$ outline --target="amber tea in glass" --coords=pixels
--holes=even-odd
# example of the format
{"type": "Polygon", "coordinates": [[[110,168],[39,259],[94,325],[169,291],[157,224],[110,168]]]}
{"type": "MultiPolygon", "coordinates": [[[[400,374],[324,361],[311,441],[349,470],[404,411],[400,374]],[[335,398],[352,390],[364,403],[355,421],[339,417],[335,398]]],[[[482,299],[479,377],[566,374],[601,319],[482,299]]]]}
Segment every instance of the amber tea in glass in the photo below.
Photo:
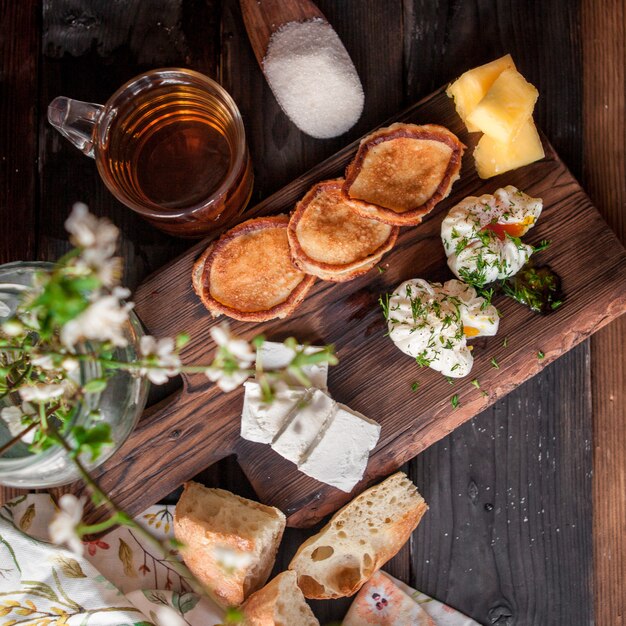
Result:
{"type": "Polygon", "coordinates": [[[253,178],[242,120],[234,101],[217,83],[194,71],[181,69],[164,69],[147,73],[126,83],[102,106],[61,98],[54,99],[49,108],[49,121],[85,153],[95,158],[100,174],[108,188],[119,200],[166,232],[182,236],[203,236],[231,221],[242,212],[250,198],[253,178]]]}

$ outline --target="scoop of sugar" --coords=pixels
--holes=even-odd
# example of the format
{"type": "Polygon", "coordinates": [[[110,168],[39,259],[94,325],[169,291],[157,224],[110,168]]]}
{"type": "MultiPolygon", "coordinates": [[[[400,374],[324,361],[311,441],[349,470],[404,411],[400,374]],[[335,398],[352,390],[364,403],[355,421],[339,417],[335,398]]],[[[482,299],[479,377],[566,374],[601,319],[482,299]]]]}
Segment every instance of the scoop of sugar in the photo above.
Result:
{"type": "Polygon", "coordinates": [[[269,84],[281,108],[300,130],[316,138],[329,138],[343,134],[354,125],[362,113],[364,102],[364,93],[359,77],[349,55],[335,31],[325,20],[317,18],[312,20],[286,23],[272,35],[263,63],[263,69],[269,84]]]}

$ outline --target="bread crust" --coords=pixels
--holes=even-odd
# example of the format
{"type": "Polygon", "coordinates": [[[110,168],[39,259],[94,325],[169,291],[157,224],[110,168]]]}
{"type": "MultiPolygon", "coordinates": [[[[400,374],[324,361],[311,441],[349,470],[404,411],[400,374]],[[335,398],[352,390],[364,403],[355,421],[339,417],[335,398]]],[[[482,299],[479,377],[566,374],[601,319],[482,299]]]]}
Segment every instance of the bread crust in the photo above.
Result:
{"type": "Polygon", "coordinates": [[[428,506],[404,473],[398,472],[381,483],[365,491],[333,515],[331,519],[318,533],[307,540],[300,546],[289,565],[289,570],[295,570],[298,576],[298,584],[306,597],[312,599],[330,599],[350,596],[357,592],[366,581],[401,549],[419,523],[428,506]],[[412,506],[401,515],[393,515],[393,511],[389,510],[389,517],[392,521],[376,529],[377,535],[385,538],[384,544],[375,554],[367,553],[369,558],[366,564],[360,561],[362,555],[358,552],[368,550],[367,532],[371,532],[360,514],[358,531],[364,533],[360,536],[352,529],[349,540],[354,543],[350,555],[350,562],[346,561],[344,552],[330,553],[338,558],[333,567],[331,558],[323,561],[326,568],[324,581],[316,580],[306,566],[311,560],[315,561],[315,549],[310,555],[306,554],[311,547],[317,544],[317,548],[331,546],[341,528],[348,528],[349,523],[353,522],[359,510],[367,510],[367,502],[381,488],[395,489],[401,497],[402,491],[410,483],[414,491],[412,506]],[[326,583],[331,576],[336,585],[335,589],[330,589],[326,583]],[[355,543],[359,538],[366,539],[365,547],[355,543]],[[360,572],[355,576],[358,563],[360,572]]]}
{"type": "MultiPolygon", "coordinates": [[[[195,265],[192,277],[192,284],[195,280],[194,288],[205,306],[214,317],[224,314],[231,318],[242,321],[257,322],[286,317],[291,314],[303,300],[315,282],[316,278],[303,272],[293,264],[287,244],[284,253],[296,272],[302,273],[302,278],[295,287],[290,291],[289,295],[276,305],[263,310],[245,311],[226,305],[215,298],[211,292],[211,269],[227,246],[240,237],[266,229],[287,229],[289,219],[285,214],[248,220],[236,226],[225,233],[205,251],[206,256],[202,255],[195,264],[203,263],[202,276],[200,280],[196,278],[199,274],[195,265]]],[[[274,251],[273,259],[284,260],[276,256],[284,254],[282,247],[274,251]]],[[[250,273],[256,276],[258,267],[249,267],[250,273]]]]}
{"type": "MultiPolygon", "coordinates": [[[[293,262],[303,271],[315,275],[324,280],[335,282],[345,282],[364,274],[380,261],[383,255],[395,245],[399,232],[399,227],[390,226],[386,238],[376,246],[380,238],[380,221],[365,216],[353,208],[361,201],[349,199],[342,191],[344,179],[335,179],[320,182],[314,185],[297,204],[291,215],[288,228],[288,236],[293,262]],[[325,211],[331,211],[336,207],[348,209],[348,213],[353,215],[352,221],[353,231],[358,231],[358,241],[352,239],[354,243],[351,251],[350,243],[354,233],[348,230],[349,224],[345,231],[346,237],[342,239],[342,252],[351,256],[361,254],[352,261],[332,263],[314,258],[306,252],[299,235],[299,228],[307,223],[312,229],[332,231],[326,235],[326,239],[337,238],[337,226],[346,225],[346,218],[338,223],[322,222],[313,215],[316,204],[322,196],[326,202],[325,211]],[[377,246],[363,254],[362,248],[377,246]]],[[[323,251],[327,257],[332,257],[332,249],[323,251]]],[[[324,232],[316,239],[323,245],[324,232]]]]}
{"type": "Polygon", "coordinates": [[[180,550],[185,564],[218,603],[224,606],[236,606],[241,604],[249,594],[260,588],[266,581],[271,571],[286,522],[284,514],[279,510],[220,489],[208,489],[198,483],[191,481],[184,484],[184,489],[175,509],[173,525],[176,538],[186,545],[180,550]],[[253,531],[243,529],[247,536],[229,525],[225,527],[216,508],[217,503],[225,509],[236,509],[244,514],[254,510],[264,514],[256,524],[261,527],[253,531]],[[251,556],[251,561],[229,571],[219,564],[218,548],[226,548],[251,556]],[[262,531],[272,532],[274,537],[271,543],[263,553],[263,539],[259,536],[262,531]],[[206,510],[207,498],[211,498],[212,510],[206,510]]]}
{"type": "Polygon", "coordinates": [[[427,200],[402,212],[397,211],[374,202],[365,197],[359,198],[366,201],[354,206],[364,216],[398,226],[413,225],[420,224],[424,216],[433,209],[435,205],[449,194],[453,183],[458,179],[465,147],[456,136],[443,126],[435,125],[420,125],[396,123],[388,127],[379,129],[368,135],[361,141],[357,153],[346,169],[343,190],[347,197],[355,199],[351,191],[363,168],[365,158],[374,147],[384,142],[402,138],[440,142],[449,147],[452,151],[444,173],[434,191],[427,200]]]}
{"type": "MultiPolygon", "coordinates": [[[[320,626],[318,621],[306,603],[302,593],[297,584],[297,579],[294,572],[287,570],[279,574],[263,588],[251,595],[241,608],[244,618],[244,626],[276,626],[276,612],[277,604],[289,605],[290,612],[293,613],[295,609],[299,609],[299,624],[289,624],[289,626],[320,626]],[[284,596],[288,592],[291,596],[284,596]]],[[[280,624],[287,624],[282,618],[280,624]]]]}

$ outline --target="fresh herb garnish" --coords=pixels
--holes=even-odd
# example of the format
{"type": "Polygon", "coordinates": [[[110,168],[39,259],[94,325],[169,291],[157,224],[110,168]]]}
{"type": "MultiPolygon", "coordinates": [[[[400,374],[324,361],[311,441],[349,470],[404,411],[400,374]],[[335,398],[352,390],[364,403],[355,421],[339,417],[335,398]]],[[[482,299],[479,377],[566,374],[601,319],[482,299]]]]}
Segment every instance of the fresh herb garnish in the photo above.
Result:
{"type": "Polygon", "coordinates": [[[383,314],[386,321],[389,321],[390,303],[390,296],[387,292],[386,294],[380,296],[378,301],[383,311],[383,314]]]}
{"type": "Polygon", "coordinates": [[[496,369],[500,369],[500,367],[495,357],[493,357],[490,362],[492,366],[496,369]]]}
{"type": "Polygon", "coordinates": [[[431,361],[427,356],[427,350],[425,349],[420,353],[416,356],[416,360],[417,364],[421,367],[427,367],[430,365],[431,361]]]}
{"type": "Polygon", "coordinates": [[[563,300],[560,287],[560,281],[557,275],[546,266],[536,268],[528,264],[514,276],[501,282],[503,293],[508,296],[527,306],[535,312],[548,313],[561,305],[563,300]]]}
{"type": "Polygon", "coordinates": [[[550,243],[551,245],[551,240],[544,240],[546,239],[542,240],[538,246],[533,246],[533,250],[535,253],[544,250],[549,247],[550,243]]]}
{"type": "Polygon", "coordinates": [[[505,337],[503,341],[502,347],[506,348],[508,347],[508,337],[505,337]]]}
{"type": "Polygon", "coordinates": [[[480,385],[478,379],[475,379],[471,381],[471,384],[478,389],[480,389],[480,385]]]}
{"type": "Polygon", "coordinates": [[[450,401],[453,408],[456,409],[460,404],[458,394],[454,394],[451,398],[450,401]]]}
{"type": "Polygon", "coordinates": [[[542,359],[545,357],[545,353],[543,351],[539,350],[537,353],[537,358],[541,360],[542,359]]]}
{"type": "Polygon", "coordinates": [[[418,381],[414,381],[411,385],[411,389],[414,393],[415,392],[419,389],[420,384],[418,381]]]}
{"type": "Polygon", "coordinates": [[[379,265],[377,265],[377,269],[380,274],[383,274],[386,270],[386,268],[382,267],[379,265]]]}

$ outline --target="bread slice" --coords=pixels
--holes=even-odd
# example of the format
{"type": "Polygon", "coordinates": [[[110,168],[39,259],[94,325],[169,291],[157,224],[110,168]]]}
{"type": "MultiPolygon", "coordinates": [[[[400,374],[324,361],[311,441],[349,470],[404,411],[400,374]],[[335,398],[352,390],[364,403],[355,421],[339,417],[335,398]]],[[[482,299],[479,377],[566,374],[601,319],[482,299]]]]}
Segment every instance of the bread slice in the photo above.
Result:
{"type": "Polygon", "coordinates": [[[321,182],[313,186],[296,206],[289,223],[288,236],[293,261],[302,270],[326,280],[337,282],[348,281],[373,267],[395,243],[400,229],[361,215],[353,207],[360,202],[349,198],[342,192],[343,178],[321,182]]]}
{"type": "Polygon", "coordinates": [[[248,220],[227,231],[212,245],[205,258],[201,278],[198,267],[193,267],[192,280],[202,301],[213,316],[226,315],[234,319],[245,321],[260,321],[287,317],[302,301],[314,283],[315,277],[304,273],[292,263],[287,236],[288,217],[283,215],[248,220]]]}
{"type": "Polygon", "coordinates": [[[398,472],[379,484],[365,491],[337,512],[320,532],[303,543],[296,553],[289,566],[298,575],[298,584],[307,598],[326,599],[350,596],[357,592],[370,576],[396,554],[408,539],[428,508],[415,486],[404,473],[398,472]]]}
{"type": "Polygon", "coordinates": [[[297,583],[296,573],[286,570],[277,576],[263,588],[250,596],[242,608],[244,618],[243,622],[245,626],[319,626],[319,622],[308,605],[297,583]]]}
{"type": "Polygon", "coordinates": [[[207,488],[196,482],[187,482],[175,509],[174,528],[176,538],[184,544],[181,553],[185,564],[218,602],[225,606],[238,606],[253,592],[265,584],[273,566],[277,550],[285,528],[286,518],[280,510],[238,496],[224,490],[207,488]]]}
{"type": "Polygon", "coordinates": [[[395,124],[378,130],[363,138],[353,161],[347,166],[343,191],[349,198],[362,201],[354,204],[354,209],[365,216],[398,226],[419,224],[438,202],[449,195],[453,183],[459,176],[464,146],[454,134],[444,127],[436,125],[395,124]]]}

